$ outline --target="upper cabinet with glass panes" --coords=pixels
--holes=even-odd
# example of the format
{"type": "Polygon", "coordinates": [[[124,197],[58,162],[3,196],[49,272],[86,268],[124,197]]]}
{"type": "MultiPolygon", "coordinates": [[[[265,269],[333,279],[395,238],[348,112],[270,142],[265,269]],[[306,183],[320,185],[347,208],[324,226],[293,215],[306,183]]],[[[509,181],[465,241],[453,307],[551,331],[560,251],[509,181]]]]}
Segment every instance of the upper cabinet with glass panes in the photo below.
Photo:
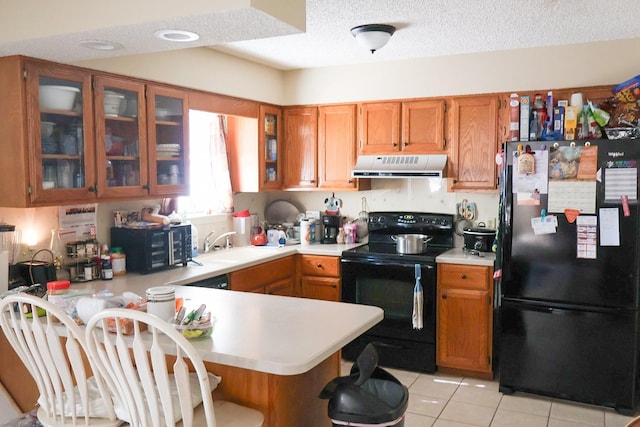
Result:
{"type": "Polygon", "coordinates": [[[186,91],[178,88],[152,84],[144,81],[26,57],[13,56],[0,58],[0,117],[9,118],[0,128],[0,138],[7,142],[0,157],[0,178],[10,190],[0,193],[0,206],[19,207],[85,203],[103,200],[136,199],[159,196],[166,197],[186,194],[188,190],[188,108],[186,91]]]}

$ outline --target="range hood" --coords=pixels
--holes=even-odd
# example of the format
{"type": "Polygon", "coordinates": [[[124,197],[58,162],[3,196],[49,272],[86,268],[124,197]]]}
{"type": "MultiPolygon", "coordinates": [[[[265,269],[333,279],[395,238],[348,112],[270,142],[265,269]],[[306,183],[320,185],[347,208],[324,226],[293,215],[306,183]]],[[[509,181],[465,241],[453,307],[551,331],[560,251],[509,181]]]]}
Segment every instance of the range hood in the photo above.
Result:
{"type": "Polygon", "coordinates": [[[443,171],[446,165],[447,158],[447,154],[435,154],[431,155],[362,155],[358,157],[356,164],[352,172],[352,177],[363,178],[395,178],[418,177],[443,177],[443,171]]]}

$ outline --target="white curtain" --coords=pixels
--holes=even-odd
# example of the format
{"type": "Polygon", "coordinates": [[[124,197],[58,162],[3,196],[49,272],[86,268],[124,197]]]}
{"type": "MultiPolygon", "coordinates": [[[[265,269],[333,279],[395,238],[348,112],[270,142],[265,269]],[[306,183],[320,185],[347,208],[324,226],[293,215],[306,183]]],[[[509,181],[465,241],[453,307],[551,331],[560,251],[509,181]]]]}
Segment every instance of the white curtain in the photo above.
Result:
{"type": "Polygon", "coordinates": [[[191,110],[189,116],[190,126],[190,197],[180,199],[180,211],[192,215],[197,215],[233,212],[233,196],[229,171],[226,141],[226,116],[201,111],[191,110]]]}

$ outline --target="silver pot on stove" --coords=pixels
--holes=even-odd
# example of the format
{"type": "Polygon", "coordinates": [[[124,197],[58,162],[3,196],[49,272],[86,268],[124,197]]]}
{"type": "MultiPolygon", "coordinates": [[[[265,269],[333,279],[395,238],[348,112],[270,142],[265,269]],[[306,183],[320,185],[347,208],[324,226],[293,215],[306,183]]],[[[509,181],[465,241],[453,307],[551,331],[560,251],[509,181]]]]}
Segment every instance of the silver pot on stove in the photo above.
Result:
{"type": "Polygon", "coordinates": [[[433,238],[427,235],[421,234],[400,234],[391,236],[391,237],[396,243],[396,249],[397,253],[402,254],[418,254],[426,252],[427,248],[427,243],[433,238]]]}

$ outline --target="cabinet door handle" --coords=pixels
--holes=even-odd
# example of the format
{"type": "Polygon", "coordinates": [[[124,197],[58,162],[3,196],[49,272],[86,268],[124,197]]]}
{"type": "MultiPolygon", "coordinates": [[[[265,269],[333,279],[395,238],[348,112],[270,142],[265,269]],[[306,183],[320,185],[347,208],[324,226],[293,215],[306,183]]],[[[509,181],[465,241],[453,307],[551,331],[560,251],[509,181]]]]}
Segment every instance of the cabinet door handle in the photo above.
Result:
{"type": "Polygon", "coordinates": [[[322,264],[321,263],[317,263],[316,266],[318,268],[323,268],[322,264]]]}
{"type": "Polygon", "coordinates": [[[398,145],[398,143],[394,142],[392,144],[393,147],[397,147],[398,145]]]}
{"type": "Polygon", "coordinates": [[[92,186],[88,188],[88,191],[91,192],[95,192],[97,191],[97,187],[96,186],[92,186]]]}
{"type": "Polygon", "coordinates": [[[336,285],[335,283],[330,286],[333,288],[337,288],[337,283],[336,285]]]}
{"type": "Polygon", "coordinates": [[[408,146],[409,144],[410,143],[405,141],[403,144],[404,147],[408,146]]]}
{"type": "Polygon", "coordinates": [[[467,278],[466,274],[462,274],[461,277],[461,279],[466,279],[467,278]]]}
{"type": "Polygon", "coordinates": [[[146,184],[141,187],[146,190],[150,189],[149,188],[149,185],[147,184],[146,184]]]}
{"type": "Polygon", "coordinates": [[[446,294],[442,294],[441,298],[443,299],[447,299],[447,295],[446,294]]]}

